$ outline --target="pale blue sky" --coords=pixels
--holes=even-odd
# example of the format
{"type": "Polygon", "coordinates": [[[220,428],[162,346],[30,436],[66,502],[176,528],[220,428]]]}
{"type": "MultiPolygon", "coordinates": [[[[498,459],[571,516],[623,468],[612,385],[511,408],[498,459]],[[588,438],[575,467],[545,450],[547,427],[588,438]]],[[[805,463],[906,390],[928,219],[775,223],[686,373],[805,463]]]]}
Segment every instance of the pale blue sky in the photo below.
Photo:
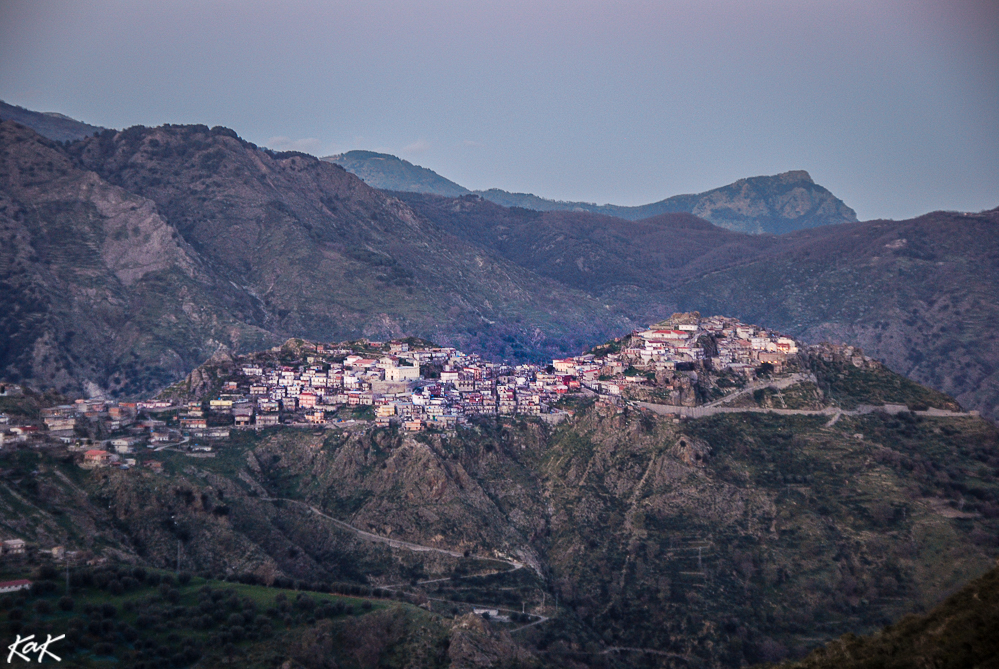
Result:
{"type": "Polygon", "coordinates": [[[110,127],[171,122],[228,126],[255,143],[323,155],[358,148],[390,152],[432,169],[471,189],[497,187],[560,199],[637,204],[723,185],[739,178],[802,168],[856,209],[861,218],[905,218],[936,209],[978,210],[999,206],[999,4],[993,0],[905,1],[798,0],[617,2],[511,2],[367,0],[363,2],[167,2],[0,0],[0,99],[110,127]]]}

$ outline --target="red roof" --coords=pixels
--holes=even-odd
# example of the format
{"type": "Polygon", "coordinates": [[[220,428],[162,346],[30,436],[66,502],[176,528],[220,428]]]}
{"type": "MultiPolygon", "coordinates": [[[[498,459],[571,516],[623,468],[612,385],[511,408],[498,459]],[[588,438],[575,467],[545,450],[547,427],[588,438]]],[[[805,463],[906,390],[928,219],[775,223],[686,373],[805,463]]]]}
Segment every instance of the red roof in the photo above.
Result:
{"type": "Polygon", "coordinates": [[[4,588],[9,587],[27,585],[31,585],[32,581],[25,579],[21,579],[17,580],[6,581],[0,582],[0,588],[4,588]]]}
{"type": "Polygon", "coordinates": [[[93,458],[94,457],[98,457],[109,454],[105,451],[100,449],[93,449],[86,451],[85,456],[93,458]]]}

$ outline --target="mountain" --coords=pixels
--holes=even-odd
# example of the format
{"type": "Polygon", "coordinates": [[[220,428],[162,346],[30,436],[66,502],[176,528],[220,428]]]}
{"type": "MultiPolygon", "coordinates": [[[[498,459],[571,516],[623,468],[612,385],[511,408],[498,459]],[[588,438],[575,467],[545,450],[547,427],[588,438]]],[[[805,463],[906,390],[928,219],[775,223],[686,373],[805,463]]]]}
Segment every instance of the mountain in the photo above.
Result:
{"type": "Polygon", "coordinates": [[[297,335],[329,340],[363,336],[381,339],[412,333],[510,358],[579,350],[594,339],[631,323],[622,315],[594,317],[607,310],[583,293],[536,274],[452,236],[339,167],[304,154],[267,152],[243,141],[230,130],[200,126],[168,126],[104,132],[64,147],[12,122],[0,123],[0,187],[1,281],[10,306],[0,317],[0,369],[6,378],[75,393],[143,394],[169,384],[220,349],[241,351],[297,335]]]}
{"type": "Polygon", "coordinates": [[[856,213],[823,187],[815,183],[807,172],[799,170],[776,175],[747,178],[726,186],[698,194],[674,196],[658,202],[639,206],[596,205],[589,203],[554,201],[527,194],[511,193],[496,189],[475,192],[483,198],[508,207],[519,207],[543,211],[568,210],[603,214],[629,220],[639,220],[667,213],[691,213],[725,229],[752,234],[781,234],[796,230],[857,221],[856,213]]]}
{"type": "MultiPolygon", "coordinates": [[[[693,195],[677,195],[658,202],[639,206],[596,205],[592,203],[557,201],[523,193],[512,193],[498,189],[474,191],[475,195],[505,207],[515,207],[538,211],[565,211],[594,213],[635,221],[669,213],[690,213],[729,230],[753,234],[782,234],[795,230],[856,221],[856,213],[823,187],[815,183],[807,172],[798,170],[775,175],[742,179],[730,185],[693,195]]],[[[466,196],[470,191],[430,170],[389,155],[365,151],[353,151],[323,159],[341,166],[360,177],[371,186],[382,190],[421,193],[453,197],[466,196]]]]}
{"type": "Polygon", "coordinates": [[[470,193],[467,189],[439,175],[431,170],[415,165],[392,155],[367,151],[356,150],[322,158],[322,160],[337,164],[359,177],[369,185],[380,190],[429,193],[446,196],[460,196],[470,193]]]}
{"type": "Polygon", "coordinates": [[[879,666],[886,667],[942,666],[963,667],[994,667],[999,649],[999,568],[995,568],[967,585],[925,615],[909,616],[869,637],[848,635],[817,650],[801,661],[780,665],[787,669],[848,669],[879,666]]]}
{"type": "MultiPolygon", "coordinates": [[[[553,666],[646,666],[649,658],[671,657],[695,666],[723,667],[797,657],[846,633],[863,634],[929,608],[994,565],[999,527],[999,430],[977,416],[900,412],[760,413],[765,407],[855,407],[863,403],[907,403],[915,392],[935,406],[952,400],[921,388],[857,353],[816,346],[790,362],[804,378],[778,390],[758,388],[718,415],[684,419],[593,398],[569,397],[560,403],[566,418],[556,426],[532,417],[480,417],[457,429],[416,433],[358,423],[312,428],[237,430],[206,459],[170,449],[136,456],[162,464],[162,474],[149,467],[79,469],[81,456],[56,448],[3,452],[0,503],[5,532],[43,547],[60,544],[120,563],[172,569],[179,551],[182,568],[208,577],[309,588],[352,583],[368,595],[385,588],[425,603],[454,631],[471,607],[530,614],[548,619],[480,650],[506,645],[505,656],[539,657],[553,666]]],[[[197,374],[247,385],[241,371],[246,364],[299,367],[331,364],[344,353],[310,346],[308,362],[291,347],[209,362],[197,374]]],[[[701,367],[697,385],[733,382],[701,367]]]]}
{"type": "Polygon", "coordinates": [[[499,206],[470,194],[459,198],[374,190],[339,167],[305,155],[263,151],[222,128],[164,126],[105,132],[65,147],[32,136],[31,130],[4,122],[1,220],[6,238],[0,280],[15,307],[0,317],[0,368],[7,380],[26,380],[69,393],[104,392],[138,395],[167,385],[221,348],[238,351],[295,336],[326,340],[364,336],[379,340],[411,333],[501,358],[525,360],[578,351],[614,333],[661,319],[674,311],[709,310],[766,323],[809,341],[840,340],[859,345],[900,372],[950,394],[993,419],[999,418],[999,351],[992,330],[999,306],[989,290],[999,272],[999,211],[967,214],[939,212],[912,220],[849,223],[775,235],[747,235],[725,230],[686,212],[633,221],[583,212],[541,212],[499,206]]]}
{"type": "Polygon", "coordinates": [[[57,141],[71,141],[91,136],[106,129],[81,122],[59,113],[51,112],[37,112],[0,101],[0,120],[14,121],[31,128],[41,135],[49,139],[57,141]]]}
{"type": "Polygon", "coordinates": [[[77,168],[61,146],[11,121],[0,122],[0,235],[0,281],[6,304],[0,316],[0,368],[6,380],[25,380],[74,394],[124,393],[138,396],[163,386],[225,345],[233,348],[258,347],[272,340],[269,332],[248,323],[257,308],[253,300],[210,271],[172,225],[162,217],[153,202],[77,168]]]}
{"type": "Polygon", "coordinates": [[[582,290],[640,322],[652,322],[672,312],[699,310],[731,314],[749,322],[764,322],[807,341],[846,341],[860,346],[898,372],[956,396],[963,404],[999,420],[999,343],[993,335],[991,323],[999,317],[999,305],[990,288],[999,280],[999,210],[972,214],[937,212],[906,221],[877,221],[827,226],[775,236],[749,236],[720,229],[688,214],[667,214],[635,222],[580,212],[540,212],[506,208],[469,196],[457,200],[417,194],[398,194],[415,211],[455,235],[485,247],[530,270],[582,290]]]}

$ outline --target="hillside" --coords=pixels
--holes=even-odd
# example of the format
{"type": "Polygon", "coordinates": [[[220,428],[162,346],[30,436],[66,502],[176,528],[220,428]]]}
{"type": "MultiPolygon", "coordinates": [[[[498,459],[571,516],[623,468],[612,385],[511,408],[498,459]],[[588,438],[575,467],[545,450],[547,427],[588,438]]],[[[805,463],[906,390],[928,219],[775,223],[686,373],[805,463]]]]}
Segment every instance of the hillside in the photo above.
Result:
{"type": "Polygon", "coordinates": [[[872,667],[897,668],[920,666],[953,667],[994,667],[999,657],[999,569],[995,569],[973,581],[927,614],[920,616],[908,616],[870,637],[845,636],[815,651],[802,661],[780,666],[790,669],[847,669],[872,667]]]}
{"type": "Polygon", "coordinates": [[[248,323],[255,308],[253,302],[205,267],[195,251],[160,214],[153,202],[106,182],[92,172],[78,170],[59,145],[11,122],[0,123],[0,228],[5,243],[0,244],[0,282],[7,307],[0,316],[0,368],[7,381],[23,381],[75,395],[106,392],[142,395],[165,385],[224,345],[235,349],[260,347],[271,341],[269,333],[248,323]]]}
{"type": "Polygon", "coordinates": [[[62,142],[76,140],[91,136],[95,133],[105,130],[105,128],[84,123],[55,112],[37,112],[0,101],[0,120],[13,121],[31,128],[40,135],[49,139],[62,142]]]}
{"type": "MultiPolygon", "coordinates": [[[[209,457],[194,457],[174,448],[137,456],[162,463],[162,474],[148,467],[80,469],[66,451],[27,449],[0,453],[3,530],[44,548],[58,543],[120,562],[170,568],[180,556],[183,570],[264,583],[349,583],[392,590],[425,602],[457,624],[472,605],[549,618],[516,634],[519,650],[557,666],[600,666],[611,656],[621,666],[644,666],[649,656],[669,656],[705,667],[733,666],[798,656],[845,633],[868,633],[907,614],[926,610],[995,564],[999,514],[999,430],[976,417],[883,412],[825,415],[735,412],[688,420],[578,396],[561,405],[573,413],[557,426],[530,417],[482,417],[456,429],[412,434],[358,422],[328,427],[238,430],[209,457]]],[[[874,364],[854,381],[852,359],[831,357],[815,368],[832,401],[907,402],[913,384],[874,364]]],[[[786,402],[815,391],[786,387],[786,402]]]]}
{"type": "Polygon", "coordinates": [[[0,316],[0,367],[5,378],[74,393],[123,393],[134,397],[168,385],[220,349],[239,351],[262,347],[291,336],[336,339],[363,336],[382,339],[409,332],[509,357],[577,350],[614,328],[629,327],[626,317],[592,318],[604,308],[585,295],[452,237],[338,167],[303,154],[274,154],[239,140],[231,130],[193,126],[107,131],[64,148],[10,121],[0,125],[2,156],[0,225],[4,239],[1,281],[13,307],[0,316]]]}
{"type": "MultiPolygon", "coordinates": [[[[291,582],[273,587],[207,578],[125,564],[92,567],[76,565],[70,568],[70,595],[58,564],[44,559],[27,573],[17,571],[17,563],[6,565],[5,576],[29,576],[35,582],[32,590],[5,595],[0,606],[8,633],[45,629],[54,642],[47,649],[61,662],[83,667],[214,666],[274,667],[279,666],[331,669],[339,666],[358,667],[446,667],[471,669],[485,659],[501,663],[519,660],[538,667],[537,659],[515,646],[507,632],[474,615],[441,618],[407,603],[390,600],[391,593],[351,592],[330,595],[330,590],[362,590],[345,584],[322,584],[319,591],[300,591],[291,582]]],[[[29,661],[39,657],[23,646],[14,646],[29,661]]]]}
{"type": "Polygon", "coordinates": [[[439,175],[431,170],[416,165],[391,155],[367,151],[354,150],[341,154],[323,157],[322,160],[337,164],[359,177],[369,185],[380,190],[428,193],[445,196],[456,197],[470,193],[467,189],[439,175]]]}

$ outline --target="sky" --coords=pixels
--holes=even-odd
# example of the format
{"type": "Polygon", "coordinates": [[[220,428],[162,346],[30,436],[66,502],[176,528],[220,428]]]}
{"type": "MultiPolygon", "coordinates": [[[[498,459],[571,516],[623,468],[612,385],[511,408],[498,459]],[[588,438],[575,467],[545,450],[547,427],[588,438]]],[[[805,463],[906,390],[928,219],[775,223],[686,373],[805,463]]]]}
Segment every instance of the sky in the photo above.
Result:
{"type": "Polygon", "coordinates": [[[659,1],[425,0],[183,2],[0,0],[0,100],[32,109],[58,112],[106,128],[186,122],[228,126],[255,144],[327,155],[358,148],[386,152],[425,166],[470,189],[499,188],[565,200],[636,205],[725,185],[740,178],[802,169],[856,210],[861,219],[910,217],[938,209],[974,211],[999,207],[999,3],[994,0],[663,0],[659,1]]]}

